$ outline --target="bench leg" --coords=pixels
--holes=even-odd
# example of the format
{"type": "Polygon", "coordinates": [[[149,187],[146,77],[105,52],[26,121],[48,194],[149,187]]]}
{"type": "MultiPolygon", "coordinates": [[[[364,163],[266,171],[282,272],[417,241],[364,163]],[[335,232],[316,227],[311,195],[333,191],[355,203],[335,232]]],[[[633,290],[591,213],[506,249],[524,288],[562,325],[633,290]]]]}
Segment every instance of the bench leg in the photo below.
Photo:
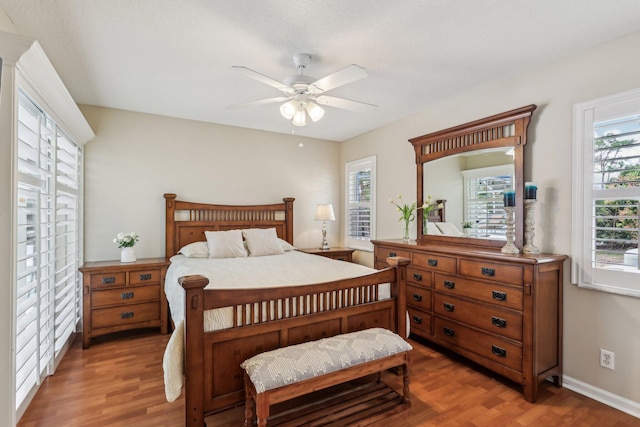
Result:
{"type": "Polygon", "coordinates": [[[257,427],[267,427],[267,419],[269,416],[269,411],[270,409],[269,404],[269,400],[266,393],[262,393],[258,395],[257,394],[255,399],[256,405],[257,427]]]}
{"type": "Polygon", "coordinates": [[[245,374],[245,416],[244,427],[252,427],[253,412],[254,400],[252,395],[250,391],[250,381],[248,381],[248,378],[245,374]]]}
{"type": "Polygon", "coordinates": [[[409,390],[410,376],[410,364],[408,360],[407,359],[407,363],[406,363],[402,366],[403,374],[403,400],[402,398],[403,403],[410,403],[410,394],[409,390]]]}

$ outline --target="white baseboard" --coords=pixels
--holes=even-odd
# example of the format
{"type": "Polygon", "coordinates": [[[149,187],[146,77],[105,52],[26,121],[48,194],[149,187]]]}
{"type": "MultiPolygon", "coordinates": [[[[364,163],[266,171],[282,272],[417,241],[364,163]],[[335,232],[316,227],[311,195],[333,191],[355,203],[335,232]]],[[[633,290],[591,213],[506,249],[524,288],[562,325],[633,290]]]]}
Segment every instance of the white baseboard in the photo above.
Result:
{"type": "Polygon", "coordinates": [[[630,400],[580,381],[566,375],[563,375],[563,386],[578,393],[586,396],[604,404],[612,407],[629,414],[640,419],[640,403],[630,400]]]}

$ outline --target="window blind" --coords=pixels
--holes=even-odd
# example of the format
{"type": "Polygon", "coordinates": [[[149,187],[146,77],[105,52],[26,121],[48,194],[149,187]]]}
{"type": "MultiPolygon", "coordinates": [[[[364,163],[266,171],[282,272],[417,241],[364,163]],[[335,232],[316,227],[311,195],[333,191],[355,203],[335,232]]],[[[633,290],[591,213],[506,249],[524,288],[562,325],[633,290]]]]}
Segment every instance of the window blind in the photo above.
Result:
{"type": "Polygon", "coordinates": [[[80,257],[80,225],[82,166],[82,150],[64,135],[51,119],[24,91],[20,90],[18,104],[17,180],[16,269],[16,320],[16,409],[20,409],[35,391],[44,377],[53,373],[58,356],[67,343],[80,318],[81,299],[78,269],[80,257]]]}
{"type": "Polygon", "coordinates": [[[372,249],[370,241],[373,236],[374,212],[375,184],[375,157],[369,157],[369,158],[347,163],[345,172],[346,182],[346,186],[345,193],[347,198],[346,209],[346,245],[357,249],[370,250],[372,249]]]}
{"type": "Polygon", "coordinates": [[[495,235],[504,236],[506,231],[506,215],[504,210],[503,195],[504,191],[513,188],[513,167],[510,165],[500,166],[463,171],[464,183],[465,222],[470,222],[472,226],[468,231],[469,237],[488,238],[495,235]]]}

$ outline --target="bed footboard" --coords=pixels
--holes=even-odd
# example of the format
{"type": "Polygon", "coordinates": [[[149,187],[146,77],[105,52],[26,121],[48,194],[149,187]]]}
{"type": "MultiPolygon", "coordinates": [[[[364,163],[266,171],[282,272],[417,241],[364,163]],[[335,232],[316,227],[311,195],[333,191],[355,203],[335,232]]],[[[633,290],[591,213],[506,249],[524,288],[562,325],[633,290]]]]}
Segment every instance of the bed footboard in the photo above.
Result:
{"type": "Polygon", "coordinates": [[[264,289],[204,290],[209,280],[202,276],[186,276],[178,279],[185,291],[185,426],[203,427],[205,415],[244,402],[242,361],[257,354],[284,346],[374,327],[387,328],[406,338],[406,269],[409,259],[394,257],[386,260],[392,267],[365,276],[313,285],[264,289]],[[204,310],[231,307],[234,313],[232,328],[204,332],[204,310]],[[389,285],[390,298],[381,298],[381,288],[389,285]]]}

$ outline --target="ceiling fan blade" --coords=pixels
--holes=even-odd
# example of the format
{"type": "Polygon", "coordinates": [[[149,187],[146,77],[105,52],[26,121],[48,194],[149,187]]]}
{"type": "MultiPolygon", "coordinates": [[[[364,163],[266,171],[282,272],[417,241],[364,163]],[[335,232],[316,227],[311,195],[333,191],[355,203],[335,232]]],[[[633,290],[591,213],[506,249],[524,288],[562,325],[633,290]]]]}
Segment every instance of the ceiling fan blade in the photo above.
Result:
{"type": "Polygon", "coordinates": [[[273,87],[286,93],[291,94],[295,92],[295,90],[289,86],[283,83],[262,74],[243,66],[232,66],[234,69],[248,77],[273,87]]]}
{"type": "Polygon", "coordinates": [[[343,85],[359,80],[368,76],[368,74],[365,69],[357,65],[353,64],[336,72],[318,80],[310,84],[309,88],[311,91],[316,93],[325,92],[343,85]]]}
{"type": "Polygon", "coordinates": [[[262,105],[274,103],[282,102],[286,101],[290,99],[289,97],[273,97],[275,98],[270,98],[254,101],[238,104],[230,105],[226,106],[226,110],[231,110],[262,105]]]}
{"type": "Polygon", "coordinates": [[[321,105],[360,112],[370,111],[377,108],[376,105],[355,101],[350,100],[343,98],[339,98],[330,96],[322,95],[315,98],[316,102],[321,105]]]}

